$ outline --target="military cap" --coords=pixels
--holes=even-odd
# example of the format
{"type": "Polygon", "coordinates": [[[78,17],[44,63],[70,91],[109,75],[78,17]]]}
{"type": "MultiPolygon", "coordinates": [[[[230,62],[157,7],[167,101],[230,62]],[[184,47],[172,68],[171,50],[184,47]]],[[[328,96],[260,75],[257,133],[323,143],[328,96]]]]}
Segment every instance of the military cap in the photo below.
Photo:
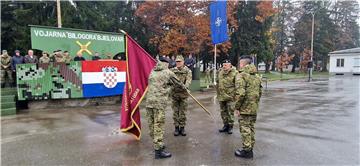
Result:
{"type": "Polygon", "coordinates": [[[2,50],[3,55],[4,54],[7,53],[7,50],[2,50]]]}
{"type": "Polygon", "coordinates": [[[231,61],[227,58],[223,60],[222,63],[231,63],[231,61]]]}
{"type": "Polygon", "coordinates": [[[246,59],[250,60],[250,63],[252,63],[253,58],[249,55],[244,55],[240,57],[240,60],[246,59]]]}
{"type": "Polygon", "coordinates": [[[159,61],[163,62],[170,63],[170,59],[163,56],[160,56],[159,59],[159,61]]]}
{"type": "Polygon", "coordinates": [[[182,55],[177,55],[175,62],[176,61],[184,61],[184,59],[182,55]]]}
{"type": "Polygon", "coordinates": [[[15,53],[20,53],[20,51],[19,50],[15,50],[15,53]]]}
{"type": "Polygon", "coordinates": [[[248,59],[252,60],[252,57],[249,55],[244,55],[240,57],[240,61],[242,59],[248,59]]]}

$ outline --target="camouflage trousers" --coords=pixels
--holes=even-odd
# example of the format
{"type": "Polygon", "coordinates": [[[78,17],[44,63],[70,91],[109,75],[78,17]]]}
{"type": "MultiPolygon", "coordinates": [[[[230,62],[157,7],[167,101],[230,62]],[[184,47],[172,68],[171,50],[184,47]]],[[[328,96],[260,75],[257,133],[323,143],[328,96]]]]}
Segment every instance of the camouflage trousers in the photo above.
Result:
{"type": "Polygon", "coordinates": [[[165,111],[164,109],[150,108],[146,108],[147,112],[146,116],[147,116],[149,127],[149,133],[151,138],[152,138],[154,146],[154,149],[157,150],[162,149],[160,148],[164,146],[164,139],[165,121],[165,111]]]}
{"type": "Polygon", "coordinates": [[[221,111],[221,117],[223,121],[223,124],[226,125],[233,125],[234,123],[234,116],[235,102],[229,101],[221,101],[219,102],[221,111]]]}
{"type": "Polygon", "coordinates": [[[11,70],[5,70],[1,69],[1,74],[0,72],[1,76],[1,80],[0,80],[2,84],[6,82],[4,81],[8,81],[10,84],[13,83],[13,79],[12,72],[11,70]],[[5,78],[7,77],[8,79],[5,78]]]}
{"type": "Polygon", "coordinates": [[[242,145],[244,150],[252,150],[254,146],[255,142],[255,127],[254,127],[256,120],[256,115],[243,115],[243,114],[239,116],[239,127],[241,135],[242,141],[242,145]]]}
{"type": "Polygon", "coordinates": [[[186,123],[186,119],[187,103],[187,99],[174,99],[172,100],[173,118],[174,122],[174,126],[179,127],[185,127],[186,123]]]}
{"type": "Polygon", "coordinates": [[[206,74],[205,77],[205,83],[211,83],[211,81],[212,79],[210,74],[206,74]]]}

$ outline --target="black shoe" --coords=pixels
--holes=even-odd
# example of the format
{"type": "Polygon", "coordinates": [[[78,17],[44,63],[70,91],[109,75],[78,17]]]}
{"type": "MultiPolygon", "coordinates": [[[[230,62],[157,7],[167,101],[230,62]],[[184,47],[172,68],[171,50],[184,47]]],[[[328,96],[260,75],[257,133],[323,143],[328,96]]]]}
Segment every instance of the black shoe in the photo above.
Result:
{"type": "Polygon", "coordinates": [[[174,135],[175,136],[179,136],[180,132],[179,129],[180,128],[176,126],[175,128],[174,135]]]}
{"type": "Polygon", "coordinates": [[[162,149],[158,150],[155,150],[155,159],[158,159],[167,158],[171,157],[171,153],[167,152],[162,149]]]}
{"type": "Polygon", "coordinates": [[[219,131],[220,133],[225,132],[229,131],[228,130],[228,125],[224,125],[222,129],[219,129],[219,131]]]}
{"type": "Polygon", "coordinates": [[[183,136],[186,136],[186,133],[184,127],[181,127],[179,132],[181,132],[179,133],[183,136]]]}
{"type": "Polygon", "coordinates": [[[232,133],[233,126],[231,125],[229,125],[227,130],[227,134],[232,134],[233,132],[232,133]]]}
{"type": "Polygon", "coordinates": [[[239,157],[244,158],[250,159],[253,158],[253,151],[252,150],[248,151],[238,149],[238,150],[235,151],[235,156],[239,157]]]}
{"type": "Polygon", "coordinates": [[[163,150],[167,147],[164,145],[159,149],[163,150]]]}

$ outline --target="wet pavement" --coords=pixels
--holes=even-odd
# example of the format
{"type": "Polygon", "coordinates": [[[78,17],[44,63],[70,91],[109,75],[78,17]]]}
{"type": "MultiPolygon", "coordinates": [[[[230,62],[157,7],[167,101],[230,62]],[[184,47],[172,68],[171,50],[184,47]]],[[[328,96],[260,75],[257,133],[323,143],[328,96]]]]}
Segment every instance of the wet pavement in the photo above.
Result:
{"type": "Polygon", "coordinates": [[[141,141],[137,141],[127,134],[118,133],[116,129],[119,125],[119,106],[103,106],[76,108],[33,110],[19,115],[3,117],[1,121],[2,128],[1,151],[2,165],[147,165],[359,165],[359,148],[360,144],[359,135],[359,105],[360,77],[346,77],[342,76],[319,80],[310,83],[303,80],[279,81],[270,83],[261,100],[260,109],[256,126],[256,142],[254,152],[254,159],[247,160],[234,157],[234,150],[242,145],[237,121],[232,135],[221,134],[216,131],[222,126],[219,111],[219,107],[214,97],[214,91],[198,92],[193,94],[214,114],[215,119],[210,118],[189,98],[187,137],[173,137],[172,112],[169,107],[166,116],[166,122],[165,141],[167,148],[174,156],[169,159],[155,160],[151,141],[148,134],[144,108],[141,112],[143,116],[142,121],[143,128],[141,141]]]}

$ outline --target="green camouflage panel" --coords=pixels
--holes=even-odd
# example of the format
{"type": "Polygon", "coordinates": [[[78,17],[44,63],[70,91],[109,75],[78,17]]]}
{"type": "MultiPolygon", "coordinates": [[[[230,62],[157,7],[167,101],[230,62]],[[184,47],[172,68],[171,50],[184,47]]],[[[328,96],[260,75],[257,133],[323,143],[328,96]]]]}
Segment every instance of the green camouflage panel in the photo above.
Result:
{"type": "Polygon", "coordinates": [[[11,84],[13,81],[13,80],[11,68],[11,56],[10,56],[6,53],[7,54],[2,54],[1,57],[1,78],[0,82],[3,83],[6,81],[6,75],[8,78],[8,80],[11,84]]]}
{"type": "Polygon", "coordinates": [[[30,100],[53,99],[79,98],[83,97],[82,91],[81,70],[81,62],[71,62],[70,64],[60,63],[54,63],[32,64],[25,64],[17,65],[17,76],[18,96],[19,100],[30,100]]]}
{"type": "MultiPolygon", "coordinates": [[[[170,69],[176,76],[180,82],[184,84],[186,88],[189,88],[190,85],[192,80],[192,73],[190,69],[188,67],[184,66],[180,68],[176,67],[175,67],[171,69],[170,69]]],[[[174,86],[171,90],[172,98],[175,99],[186,99],[188,96],[188,94],[186,90],[183,89],[185,88],[178,86],[174,86]]]]}
{"type": "Polygon", "coordinates": [[[46,56],[42,56],[39,60],[39,63],[50,63],[50,58],[46,56]]]}
{"type": "Polygon", "coordinates": [[[172,103],[173,114],[174,126],[183,127],[185,127],[186,123],[186,115],[188,103],[187,105],[187,99],[180,99],[178,100],[173,100],[172,103]]]}
{"type": "Polygon", "coordinates": [[[149,128],[149,133],[151,138],[152,138],[154,146],[154,149],[157,150],[162,149],[160,148],[164,146],[164,139],[165,121],[165,109],[163,108],[158,109],[156,108],[146,108],[146,116],[148,120],[149,128]]]}
{"type": "Polygon", "coordinates": [[[222,69],[219,71],[217,79],[217,97],[219,101],[233,101],[235,96],[235,78],[238,72],[237,71],[234,66],[230,70],[226,71],[222,69]]]}
{"type": "Polygon", "coordinates": [[[255,65],[251,64],[250,65],[246,65],[243,69],[242,68],[236,78],[236,109],[240,111],[240,114],[252,115],[256,115],[258,110],[260,98],[262,93],[261,78],[257,73],[257,71],[255,65]]]}
{"type": "Polygon", "coordinates": [[[241,135],[243,149],[248,151],[253,149],[255,142],[255,127],[254,127],[256,120],[256,115],[240,115],[239,122],[239,127],[241,135]]]}
{"type": "Polygon", "coordinates": [[[176,78],[175,74],[168,69],[165,65],[164,62],[158,62],[154,69],[151,71],[148,82],[148,91],[146,97],[146,107],[149,108],[156,108],[160,109],[161,108],[165,108],[168,104],[170,91],[172,84],[171,77],[175,77],[176,78]]]}
{"type": "Polygon", "coordinates": [[[223,121],[224,126],[225,125],[229,125],[233,126],[234,122],[234,111],[235,105],[233,101],[221,101],[219,102],[221,111],[221,117],[223,121]]]}

